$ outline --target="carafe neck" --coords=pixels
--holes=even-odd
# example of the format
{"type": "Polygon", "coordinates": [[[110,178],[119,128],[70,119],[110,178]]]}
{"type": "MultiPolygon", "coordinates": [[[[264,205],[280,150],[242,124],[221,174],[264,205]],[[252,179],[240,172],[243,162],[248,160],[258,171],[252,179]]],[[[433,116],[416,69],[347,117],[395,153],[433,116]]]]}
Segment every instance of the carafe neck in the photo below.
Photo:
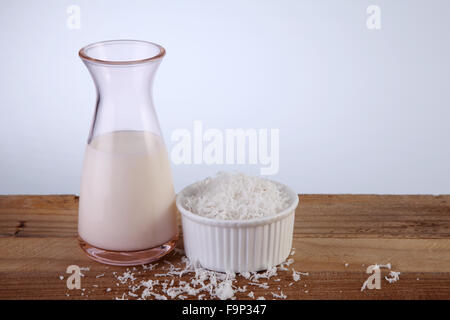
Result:
{"type": "Polygon", "coordinates": [[[116,131],[148,131],[160,136],[161,132],[153,103],[152,92],[153,79],[162,59],[161,51],[164,52],[162,48],[153,44],[145,42],[124,41],[112,42],[89,45],[80,51],[80,56],[88,69],[94,81],[97,93],[97,98],[94,116],[88,141],[89,142],[98,135],[116,131]],[[153,53],[159,54],[149,57],[145,54],[153,53]]]}

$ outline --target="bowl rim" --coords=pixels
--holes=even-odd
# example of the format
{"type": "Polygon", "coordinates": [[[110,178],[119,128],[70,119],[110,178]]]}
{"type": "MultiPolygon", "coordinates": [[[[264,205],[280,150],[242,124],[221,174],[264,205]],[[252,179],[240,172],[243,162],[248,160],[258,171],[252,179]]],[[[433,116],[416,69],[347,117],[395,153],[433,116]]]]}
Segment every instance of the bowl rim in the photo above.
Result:
{"type": "Polygon", "coordinates": [[[289,206],[278,213],[267,217],[245,220],[220,220],[201,216],[192,212],[184,207],[181,202],[185,194],[202,181],[196,182],[185,187],[177,194],[176,201],[176,205],[182,216],[184,218],[203,224],[211,226],[230,227],[248,227],[269,224],[283,219],[291,214],[295,214],[295,210],[299,203],[299,196],[289,187],[279,182],[264,178],[261,178],[272,182],[283,188],[286,193],[290,196],[293,201],[289,206]]]}

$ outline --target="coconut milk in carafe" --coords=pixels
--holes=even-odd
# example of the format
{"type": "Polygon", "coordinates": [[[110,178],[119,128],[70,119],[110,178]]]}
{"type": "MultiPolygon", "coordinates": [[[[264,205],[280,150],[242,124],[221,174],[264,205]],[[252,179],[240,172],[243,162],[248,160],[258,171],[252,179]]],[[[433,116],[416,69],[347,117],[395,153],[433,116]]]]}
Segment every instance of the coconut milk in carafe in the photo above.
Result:
{"type": "Polygon", "coordinates": [[[151,133],[140,131],[120,131],[101,135],[95,138],[86,148],[81,187],[79,209],[79,236],[90,244],[103,249],[121,251],[135,251],[154,247],[166,242],[176,235],[176,221],[174,205],[175,196],[167,153],[162,140],[157,136],[151,133]]]}

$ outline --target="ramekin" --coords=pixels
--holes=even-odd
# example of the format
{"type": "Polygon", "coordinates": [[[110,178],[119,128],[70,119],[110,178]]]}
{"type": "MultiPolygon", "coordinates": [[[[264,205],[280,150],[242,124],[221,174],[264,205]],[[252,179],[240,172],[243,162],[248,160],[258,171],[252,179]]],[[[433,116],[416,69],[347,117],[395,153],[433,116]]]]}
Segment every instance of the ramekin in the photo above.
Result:
{"type": "Polygon", "coordinates": [[[183,207],[184,197],[191,195],[198,182],[184,188],[177,196],[176,205],[181,214],[184,245],[186,255],[193,263],[198,263],[204,268],[221,272],[250,272],[266,270],[283,262],[290,254],[292,245],[295,210],[299,202],[298,195],[285,185],[272,181],[278,185],[289,195],[291,202],[288,208],[274,215],[262,218],[247,220],[220,220],[208,218],[195,214],[183,207]]]}

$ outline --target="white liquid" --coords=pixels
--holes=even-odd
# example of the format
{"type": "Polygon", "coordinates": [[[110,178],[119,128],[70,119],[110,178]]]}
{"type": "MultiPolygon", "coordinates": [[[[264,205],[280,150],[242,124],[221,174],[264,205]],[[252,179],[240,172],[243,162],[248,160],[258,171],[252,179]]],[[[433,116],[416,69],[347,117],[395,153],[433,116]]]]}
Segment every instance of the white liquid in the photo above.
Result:
{"type": "Polygon", "coordinates": [[[139,131],[119,131],[101,135],[93,139],[86,149],[82,177],[79,207],[79,221],[78,228],[80,237],[89,244],[102,249],[118,251],[130,251],[148,249],[162,244],[173,238],[177,233],[175,198],[170,167],[166,150],[162,140],[152,133],[139,131]]]}

